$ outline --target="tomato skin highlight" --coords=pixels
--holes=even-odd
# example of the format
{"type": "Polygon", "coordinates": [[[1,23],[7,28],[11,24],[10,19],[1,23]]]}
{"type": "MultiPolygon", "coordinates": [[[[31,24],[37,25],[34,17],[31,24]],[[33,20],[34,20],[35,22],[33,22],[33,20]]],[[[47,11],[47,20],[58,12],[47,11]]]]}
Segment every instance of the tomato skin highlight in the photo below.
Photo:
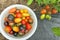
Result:
{"type": "Polygon", "coordinates": [[[26,23],[26,29],[29,30],[33,27],[28,23],[26,23]]]}

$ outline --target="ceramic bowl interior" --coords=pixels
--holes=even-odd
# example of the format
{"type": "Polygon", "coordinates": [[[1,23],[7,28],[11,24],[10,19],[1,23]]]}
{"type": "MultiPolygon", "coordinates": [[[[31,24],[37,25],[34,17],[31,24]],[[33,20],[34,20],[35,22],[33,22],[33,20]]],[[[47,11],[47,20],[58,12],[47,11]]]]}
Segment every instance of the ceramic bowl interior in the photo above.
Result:
{"type": "Polygon", "coordinates": [[[15,4],[17,5],[12,5],[8,7],[1,13],[0,20],[0,28],[2,35],[8,39],[21,40],[27,39],[31,37],[34,33],[37,27],[37,18],[35,14],[29,7],[23,5],[15,4]],[[12,8],[14,8],[15,7],[19,9],[27,9],[29,12],[33,20],[32,28],[28,33],[21,37],[15,37],[8,34],[4,31],[4,17],[5,17],[9,14],[9,10],[12,8]]]}

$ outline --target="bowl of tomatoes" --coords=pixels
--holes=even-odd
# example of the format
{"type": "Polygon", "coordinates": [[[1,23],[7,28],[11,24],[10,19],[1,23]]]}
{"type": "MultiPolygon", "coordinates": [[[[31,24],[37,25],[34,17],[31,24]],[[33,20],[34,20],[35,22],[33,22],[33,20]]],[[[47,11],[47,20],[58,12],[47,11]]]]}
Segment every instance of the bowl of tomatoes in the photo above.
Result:
{"type": "Polygon", "coordinates": [[[0,16],[0,26],[1,34],[6,38],[10,40],[25,40],[29,38],[33,35],[36,30],[37,26],[37,18],[34,12],[28,7],[24,5],[23,5],[15,4],[17,5],[12,5],[8,7],[4,10],[2,12],[0,16]]]}

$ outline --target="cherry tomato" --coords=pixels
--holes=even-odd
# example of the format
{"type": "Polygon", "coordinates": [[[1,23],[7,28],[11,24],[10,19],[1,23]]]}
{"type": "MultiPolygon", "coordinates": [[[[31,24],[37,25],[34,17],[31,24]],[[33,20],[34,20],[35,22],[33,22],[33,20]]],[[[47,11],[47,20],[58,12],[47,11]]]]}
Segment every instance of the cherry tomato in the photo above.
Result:
{"type": "Polygon", "coordinates": [[[19,27],[14,26],[13,29],[14,32],[19,32],[19,27]]]}
{"type": "Polygon", "coordinates": [[[10,31],[11,33],[12,28],[10,26],[6,26],[5,29],[5,31],[9,33],[10,31]]]}
{"type": "Polygon", "coordinates": [[[15,17],[14,22],[17,23],[21,22],[22,19],[20,18],[16,18],[15,17]]]}
{"type": "Polygon", "coordinates": [[[52,9],[52,14],[56,14],[58,11],[56,9],[52,9]]]}
{"type": "Polygon", "coordinates": [[[17,13],[16,16],[17,18],[21,18],[23,16],[19,13],[17,13]]]}
{"type": "Polygon", "coordinates": [[[26,26],[25,28],[25,25],[20,25],[19,27],[20,31],[25,30],[26,26]]]}
{"type": "Polygon", "coordinates": [[[13,8],[9,10],[9,13],[14,13],[16,10],[16,8],[13,8]]]}
{"type": "Polygon", "coordinates": [[[9,22],[9,25],[12,26],[15,24],[13,22],[9,22]]]}
{"type": "Polygon", "coordinates": [[[7,26],[10,24],[6,21],[5,23],[4,21],[4,25],[7,26]]]}
{"type": "Polygon", "coordinates": [[[26,29],[29,30],[33,27],[28,23],[26,23],[26,29]]]}
{"type": "Polygon", "coordinates": [[[17,36],[19,34],[16,32],[14,32],[14,36],[17,36]]]}
{"type": "Polygon", "coordinates": [[[27,19],[23,19],[27,22],[29,21],[27,19]]]}
{"type": "Polygon", "coordinates": [[[9,34],[13,35],[15,33],[12,31],[10,31],[9,34]]]}
{"type": "Polygon", "coordinates": [[[14,16],[11,14],[9,14],[7,19],[10,21],[13,21],[14,20],[14,16]]]}
{"type": "Polygon", "coordinates": [[[24,20],[21,21],[22,24],[26,24],[26,21],[24,20]]]}
{"type": "Polygon", "coordinates": [[[24,13],[28,13],[28,10],[27,9],[23,9],[24,13]]]}
{"type": "Polygon", "coordinates": [[[29,19],[29,23],[31,23],[32,25],[33,21],[32,19],[31,19],[29,19]]]}
{"type": "Polygon", "coordinates": [[[41,12],[41,14],[46,14],[47,10],[46,12],[46,9],[42,9],[41,12]]]}
{"type": "Polygon", "coordinates": [[[48,5],[46,5],[45,8],[46,10],[50,10],[50,6],[48,5]]]}
{"type": "Polygon", "coordinates": [[[30,16],[27,16],[26,19],[30,19],[30,16]]]}

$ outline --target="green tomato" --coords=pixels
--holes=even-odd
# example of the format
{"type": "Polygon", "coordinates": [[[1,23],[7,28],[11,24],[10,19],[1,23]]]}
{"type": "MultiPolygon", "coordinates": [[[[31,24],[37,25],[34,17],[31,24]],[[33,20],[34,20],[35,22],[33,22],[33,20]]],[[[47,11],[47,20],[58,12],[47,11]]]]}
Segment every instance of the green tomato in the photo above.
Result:
{"type": "Polygon", "coordinates": [[[46,19],[51,20],[51,16],[50,15],[46,15],[46,19]]]}
{"type": "Polygon", "coordinates": [[[42,20],[45,18],[45,14],[42,14],[40,17],[41,21],[42,20]]]}

